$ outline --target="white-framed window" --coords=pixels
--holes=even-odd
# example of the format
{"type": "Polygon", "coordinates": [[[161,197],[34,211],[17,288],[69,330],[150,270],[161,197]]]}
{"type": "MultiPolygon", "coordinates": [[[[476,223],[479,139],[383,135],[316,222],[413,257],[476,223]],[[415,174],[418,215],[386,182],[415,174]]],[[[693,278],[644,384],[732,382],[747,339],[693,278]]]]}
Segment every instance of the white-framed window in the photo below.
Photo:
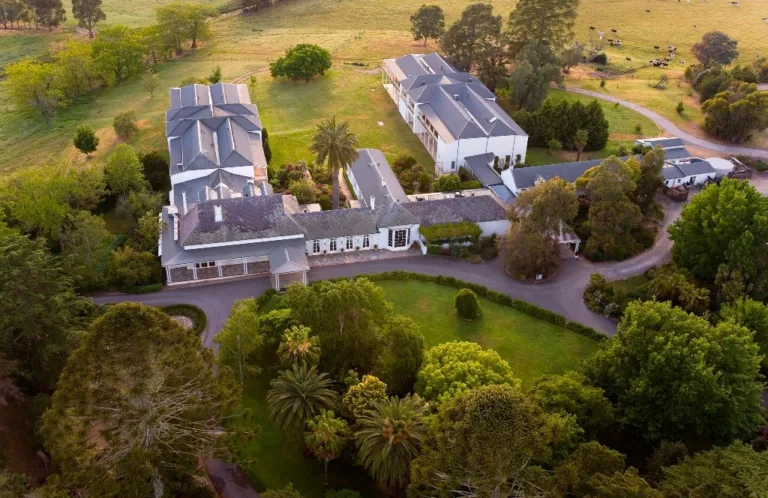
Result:
{"type": "Polygon", "coordinates": [[[312,250],[313,254],[317,254],[320,253],[320,242],[319,240],[315,240],[313,241],[312,250]]]}
{"type": "Polygon", "coordinates": [[[195,267],[198,268],[203,268],[214,267],[218,266],[216,261],[208,261],[210,262],[195,263],[195,267]]]}
{"type": "Polygon", "coordinates": [[[365,248],[369,248],[370,246],[370,238],[368,234],[365,234],[363,237],[362,247],[365,248]]]}
{"type": "Polygon", "coordinates": [[[348,251],[349,250],[353,249],[353,237],[349,236],[350,237],[346,237],[346,240],[345,247],[348,251]]]}
{"type": "Polygon", "coordinates": [[[451,170],[454,170],[456,167],[456,161],[451,161],[451,170]]]}
{"type": "Polygon", "coordinates": [[[333,252],[337,251],[337,240],[334,238],[330,240],[329,252],[333,252]]]}
{"type": "Polygon", "coordinates": [[[396,248],[405,247],[408,245],[409,233],[409,229],[389,229],[389,246],[396,248]]]}

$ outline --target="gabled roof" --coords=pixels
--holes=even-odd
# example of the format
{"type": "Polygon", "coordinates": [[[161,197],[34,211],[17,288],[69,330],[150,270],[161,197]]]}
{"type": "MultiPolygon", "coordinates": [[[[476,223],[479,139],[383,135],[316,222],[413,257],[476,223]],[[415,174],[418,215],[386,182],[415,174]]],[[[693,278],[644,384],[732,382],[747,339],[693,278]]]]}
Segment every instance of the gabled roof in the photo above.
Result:
{"type": "Polygon", "coordinates": [[[308,271],[310,268],[303,245],[295,244],[286,244],[281,247],[269,253],[268,258],[271,274],[277,274],[292,273],[302,271],[308,271]]]}
{"type": "MultiPolygon", "coordinates": [[[[523,189],[533,187],[538,179],[547,180],[555,177],[559,177],[569,182],[573,183],[589,169],[602,163],[604,159],[566,163],[520,168],[513,168],[512,175],[517,189],[523,189]]],[[[628,158],[623,156],[622,161],[628,158]]]]}
{"type": "Polygon", "coordinates": [[[493,153],[487,153],[478,155],[465,157],[465,160],[468,166],[481,183],[485,186],[490,186],[502,184],[503,182],[500,176],[492,167],[495,156],[493,153]]]}
{"type": "Polygon", "coordinates": [[[187,205],[190,206],[194,203],[224,198],[244,196],[244,189],[252,180],[250,177],[234,174],[222,169],[217,169],[208,175],[176,184],[173,188],[173,204],[181,210],[183,209],[184,196],[186,195],[187,205]]]}
{"type": "Polygon", "coordinates": [[[443,223],[468,222],[479,223],[481,222],[507,220],[507,212],[503,205],[490,195],[476,195],[478,196],[458,197],[445,199],[420,201],[407,203],[404,207],[419,219],[421,225],[426,226],[443,223]]]}
{"type": "Polygon", "coordinates": [[[261,147],[261,122],[256,107],[251,102],[245,85],[237,85],[221,83],[212,86],[196,85],[171,89],[171,107],[166,113],[166,135],[169,140],[169,144],[172,173],[193,169],[210,169],[218,167],[263,166],[261,155],[253,153],[255,149],[261,147]]]}
{"type": "Polygon", "coordinates": [[[349,167],[361,194],[361,202],[366,206],[370,207],[370,199],[373,195],[376,199],[375,203],[384,203],[394,200],[398,202],[408,202],[408,198],[385,157],[379,149],[358,149],[359,157],[349,167]]]}
{"type": "Polygon", "coordinates": [[[187,214],[182,216],[179,239],[184,246],[253,241],[278,237],[303,236],[304,230],[291,216],[296,207],[289,204],[291,197],[279,195],[259,195],[259,196],[214,200],[201,202],[190,208],[187,214]],[[220,208],[222,216],[222,221],[216,221],[216,211],[220,208]]]}

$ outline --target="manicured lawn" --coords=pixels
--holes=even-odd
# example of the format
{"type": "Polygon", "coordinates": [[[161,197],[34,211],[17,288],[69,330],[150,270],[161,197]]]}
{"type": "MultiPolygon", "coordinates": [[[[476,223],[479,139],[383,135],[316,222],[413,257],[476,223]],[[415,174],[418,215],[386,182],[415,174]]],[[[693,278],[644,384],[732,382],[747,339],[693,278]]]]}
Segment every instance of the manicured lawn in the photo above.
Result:
{"type": "Polygon", "coordinates": [[[428,347],[455,340],[476,342],[487,348],[492,348],[511,364],[513,373],[527,385],[538,376],[549,373],[560,373],[576,367],[580,361],[597,349],[597,343],[590,339],[549,323],[537,319],[513,309],[481,299],[480,304],[484,314],[478,321],[466,322],[457,319],[453,313],[453,301],[457,292],[454,288],[416,281],[384,281],[376,283],[384,289],[389,300],[394,303],[396,312],[412,318],[420,326],[428,347]]]}
{"type": "Polygon", "coordinates": [[[641,274],[636,276],[621,280],[614,281],[610,283],[613,288],[626,294],[639,290],[642,285],[648,282],[648,278],[641,274]]]}

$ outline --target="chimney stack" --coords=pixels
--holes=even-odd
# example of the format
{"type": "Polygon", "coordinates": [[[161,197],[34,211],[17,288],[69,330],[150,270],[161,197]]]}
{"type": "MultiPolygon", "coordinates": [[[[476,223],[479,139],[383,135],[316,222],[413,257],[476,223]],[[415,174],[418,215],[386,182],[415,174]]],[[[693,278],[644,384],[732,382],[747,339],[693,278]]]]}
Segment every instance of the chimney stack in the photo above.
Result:
{"type": "Polygon", "coordinates": [[[370,196],[370,207],[373,211],[375,208],[375,196],[371,195],[373,196],[370,196]]]}

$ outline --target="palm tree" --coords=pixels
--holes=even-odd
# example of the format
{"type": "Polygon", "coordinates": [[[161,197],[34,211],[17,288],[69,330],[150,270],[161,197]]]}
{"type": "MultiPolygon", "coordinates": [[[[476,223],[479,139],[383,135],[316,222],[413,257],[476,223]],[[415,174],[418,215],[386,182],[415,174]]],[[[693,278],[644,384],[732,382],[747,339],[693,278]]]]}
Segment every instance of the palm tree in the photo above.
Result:
{"type": "Polygon", "coordinates": [[[277,351],[278,357],[282,365],[289,367],[298,364],[312,365],[316,364],[320,356],[319,337],[315,336],[311,336],[311,329],[304,326],[293,326],[283,334],[281,342],[277,351]]]}
{"type": "Polygon", "coordinates": [[[346,443],[349,434],[348,425],[345,420],[337,418],[333,411],[322,409],[320,414],[307,422],[308,431],[305,434],[305,442],[307,446],[317,458],[324,462],[324,466],[325,484],[328,484],[327,474],[328,462],[339,457],[346,443]]]}
{"type": "Polygon", "coordinates": [[[410,463],[419,453],[425,430],[423,422],[426,407],[421,397],[408,397],[403,398],[391,397],[378,403],[362,417],[358,418],[357,422],[360,428],[355,435],[360,457],[368,472],[381,483],[396,488],[402,488],[407,484],[410,476],[410,463]]]}
{"type": "Polygon", "coordinates": [[[305,365],[294,365],[292,369],[281,371],[276,379],[270,382],[271,388],[267,395],[267,401],[270,420],[285,432],[302,431],[305,420],[314,416],[322,409],[328,409],[333,407],[339,395],[331,389],[332,382],[326,373],[318,373],[315,366],[309,368],[305,365]]]}
{"type": "Polygon", "coordinates": [[[584,149],[588,143],[589,139],[589,134],[587,130],[583,129],[577,130],[573,140],[573,143],[577,150],[577,157],[576,161],[580,161],[580,156],[584,149]]]}
{"type": "Polygon", "coordinates": [[[330,120],[325,120],[318,125],[309,150],[316,153],[316,164],[321,165],[327,162],[327,167],[333,178],[333,209],[339,209],[339,169],[355,161],[359,155],[357,151],[358,143],[358,137],[349,131],[349,121],[337,124],[335,116],[330,120]]]}

